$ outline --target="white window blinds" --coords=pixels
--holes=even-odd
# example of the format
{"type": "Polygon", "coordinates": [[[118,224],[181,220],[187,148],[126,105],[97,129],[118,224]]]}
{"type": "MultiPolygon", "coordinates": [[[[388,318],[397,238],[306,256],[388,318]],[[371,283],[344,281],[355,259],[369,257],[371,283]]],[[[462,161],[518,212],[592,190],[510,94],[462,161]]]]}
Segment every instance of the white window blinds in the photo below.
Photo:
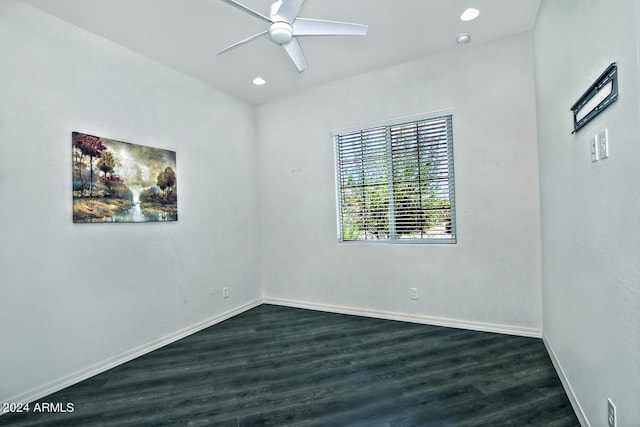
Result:
{"type": "Polygon", "coordinates": [[[452,139],[452,115],[432,118],[335,134],[338,202],[339,236],[340,241],[382,240],[391,241],[456,242],[452,139]]]}

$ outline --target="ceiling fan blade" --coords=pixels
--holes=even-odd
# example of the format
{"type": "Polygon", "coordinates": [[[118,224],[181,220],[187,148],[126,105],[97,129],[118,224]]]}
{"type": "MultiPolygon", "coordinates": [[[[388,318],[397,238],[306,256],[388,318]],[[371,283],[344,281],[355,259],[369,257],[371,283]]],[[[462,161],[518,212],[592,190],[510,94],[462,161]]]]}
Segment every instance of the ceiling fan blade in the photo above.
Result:
{"type": "Polygon", "coordinates": [[[274,4],[274,8],[272,11],[272,17],[276,15],[283,19],[289,23],[293,23],[297,16],[305,0],[279,0],[274,4]]]}
{"type": "Polygon", "coordinates": [[[228,51],[232,49],[247,43],[261,36],[264,36],[268,34],[268,30],[266,30],[262,32],[242,40],[216,53],[219,55],[228,51]]]}
{"type": "Polygon", "coordinates": [[[272,23],[271,19],[237,2],[233,0],[221,0],[224,2],[242,11],[251,15],[268,23],[272,23]]]}
{"type": "Polygon", "coordinates": [[[368,26],[359,24],[304,18],[297,18],[293,24],[293,35],[298,36],[327,35],[366,35],[368,31],[368,26]]]}
{"type": "Polygon", "coordinates": [[[301,48],[296,38],[292,38],[291,41],[284,45],[283,46],[296,67],[300,73],[307,69],[308,65],[305,58],[301,48]]]}

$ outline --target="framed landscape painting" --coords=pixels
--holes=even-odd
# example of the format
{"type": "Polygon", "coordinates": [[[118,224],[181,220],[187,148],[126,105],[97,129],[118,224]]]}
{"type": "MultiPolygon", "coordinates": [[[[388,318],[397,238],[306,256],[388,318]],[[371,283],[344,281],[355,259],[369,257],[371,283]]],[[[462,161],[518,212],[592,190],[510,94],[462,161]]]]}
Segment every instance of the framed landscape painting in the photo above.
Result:
{"type": "Polygon", "coordinates": [[[177,197],[176,153],[172,151],[123,142],[77,132],[72,132],[73,222],[78,223],[132,222],[155,222],[178,221],[177,197]]]}

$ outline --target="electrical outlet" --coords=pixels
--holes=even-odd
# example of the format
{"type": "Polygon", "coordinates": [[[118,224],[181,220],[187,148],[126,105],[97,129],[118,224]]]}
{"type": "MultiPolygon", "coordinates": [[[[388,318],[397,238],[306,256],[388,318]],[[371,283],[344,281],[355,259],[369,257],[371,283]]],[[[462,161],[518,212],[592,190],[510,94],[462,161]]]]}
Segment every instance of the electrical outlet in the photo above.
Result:
{"type": "Polygon", "coordinates": [[[228,287],[224,287],[223,290],[223,298],[228,298],[229,296],[229,289],[228,287]]]}
{"type": "Polygon", "coordinates": [[[599,132],[597,137],[598,141],[599,149],[599,158],[601,159],[605,159],[609,157],[609,148],[608,133],[608,129],[605,129],[600,132],[599,132]]]}
{"type": "Polygon", "coordinates": [[[410,299],[413,300],[417,300],[418,298],[418,292],[417,288],[410,288],[410,299]]]}
{"type": "Polygon", "coordinates": [[[608,403],[608,426],[611,427],[617,427],[616,416],[616,408],[611,399],[610,397],[607,401],[608,403]]]}

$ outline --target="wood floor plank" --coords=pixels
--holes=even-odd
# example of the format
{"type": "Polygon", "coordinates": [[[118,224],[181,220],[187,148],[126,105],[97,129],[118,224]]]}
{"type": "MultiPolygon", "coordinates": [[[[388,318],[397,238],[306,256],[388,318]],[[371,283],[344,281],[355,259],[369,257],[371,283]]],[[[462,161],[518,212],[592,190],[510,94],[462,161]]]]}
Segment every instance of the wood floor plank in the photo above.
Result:
{"type": "Polygon", "coordinates": [[[210,426],[542,426],[573,427],[579,424],[541,340],[535,339],[267,305],[263,305],[40,400],[60,404],[73,403],[75,411],[68,413],[10,414],[0,417],[0,425],[23,426],[72,425],[77,426],[142,426],[153,425],[210,426]]]}

